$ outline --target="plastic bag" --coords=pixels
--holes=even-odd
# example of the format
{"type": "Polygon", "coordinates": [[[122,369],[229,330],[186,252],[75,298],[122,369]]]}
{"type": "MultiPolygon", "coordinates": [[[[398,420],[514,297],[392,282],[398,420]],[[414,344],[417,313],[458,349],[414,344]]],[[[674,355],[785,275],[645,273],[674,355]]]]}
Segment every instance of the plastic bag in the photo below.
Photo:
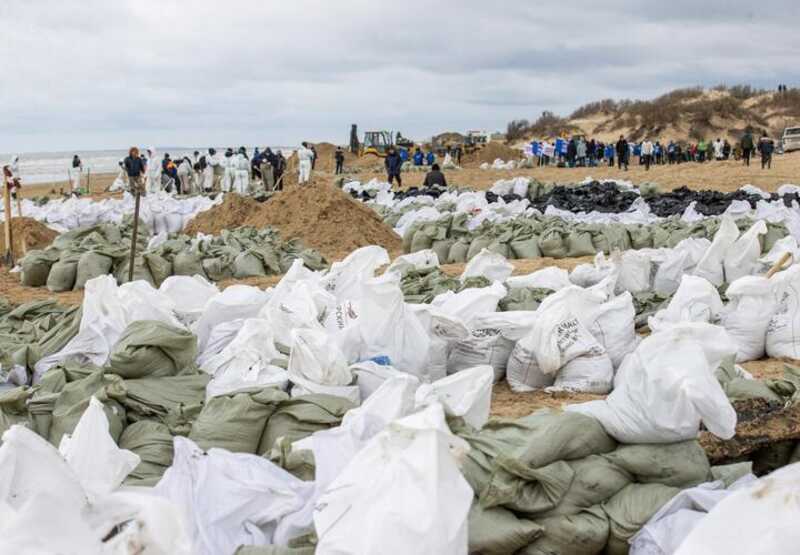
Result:
{"type": "Polygon", "coordinates": [[[720,286],[725,280],[723,262],[727,256],[739,236],[739,231],[733,218],[723,215],[719,229],[715,235],[713,241],[703,257],[698,263],[694,271],[694,275],[705,278],[715,286],[720,286]]]}
{"type": "Polygon", "coordinates": [[[735,434],[736,414],[714,373],[723,358],[734,355],[736,347],[723,328],[703,323],[680,323],[652,335],[643,340],[633,354],[625,359],[614,380],[614,389],[606,399],[570,406],[566,409],[596,418],[610,435],[622,443],[668,443],[697,438],[701,421],[709,431],[720,438],[728,439],[735,434]]]}
{"type": "Polygon", "coordinates": [[[316,393],[337,394],[350,399],[356,403],[360,401],[357,386],[351,386],[353,377],[346,360],[341,352],[331,340],[326,332],[308,329],[296,329],[291,332],[293,338],[288,367],[288,378],[296,385],[302,387],[304,393],[316,393]],[[314,386],[326,386],[324,390],[314,386]]]}
{"type": "Polygon", "coordinates": [[[416,392],[416,406],[427,406],[434,403],[441,403],[449,416],[462,417],[466,423],[478,430],[482,428],[488,420],[490,411],[492,387],[494,375],[493,369],[488,364],[467,369],[429,384],[422,384],[416,392]]]}
{"type": "Polygon", "coordinates": [[[677,290],[668,304],[667,308],[660,310],[653,316],[648,319],[648,324],[651,330],[655,331],[679,322],[700,322],[713,323],[718,321],[723,305],[717,289],[710,282],[703,278],[689,275],[684,275],[677,290]]]}
{"type": "Polygon", "coordinates": [[[510,276],[514,269],[512,264],[507,261],[505,257],[499,254],[492,252],[487,249],[482,249],[480,253],[468,262],[460,278],[462,280],[471,277],[484,277],[492,281],[504,281],[510,276]]]}
{"type": "Polygon", "coordinates": [[[202,315],[193,325],[191,329],[197,335],[198,343],[198,351],[202,352],[205,348],[212,329],[219,324],[238,319],[254,318],[269,299],[269,294],[255,287],[240,285],[234,285],[227,288],[219,295],[209,300],[206,305],[202,315]]]}
{"type": "Polygon", "coordinates": [[[724,260],[725,281],[730,283],[744,276],[748,276],[754,273],[758,268],[758,261],[761,255],[761,249],[760,236],[767,234],[767,228],[766,224],[762,219],[755,223],[735,241],[726,254],[724,260]]]}
{"type": "Polygon", "coordinates": [[[318,537],[317,551],[321,553],[347,553],[351,555],[405,555],[412,553],[423,555],[437,555],[441,554],[466,555],[468,546],[467,517],[474,493],[462,475],[453,452],[464,452],[468,447],[464,441],[451,434],[445,421],[443,408],[436,403],[420,412],[396,421],[374,437],[358,453],[318,499],[314,513],[314,522],[318,537]]]}

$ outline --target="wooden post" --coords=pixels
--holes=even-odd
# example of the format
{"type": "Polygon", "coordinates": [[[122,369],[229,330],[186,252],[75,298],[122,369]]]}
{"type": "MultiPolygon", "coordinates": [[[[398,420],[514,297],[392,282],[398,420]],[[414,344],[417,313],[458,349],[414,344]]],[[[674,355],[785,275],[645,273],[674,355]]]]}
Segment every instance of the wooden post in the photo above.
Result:
{"type": "Polygon", "coordinates": [[[766,275],[767,278],[771,278],[775,274],[783,269],[785,265],[790,259],[792,256],[790,252],[785,252],[781,257],[770,269],[766,275]]]}
{"type": "Polygon", "coordinates": [[[11,200],[8,180],[4,177],[3,182],[3,189],[4,211],[5,216],[4,225],[4,235],[6,250],[3,261],[7,266],[12,267],[14,263],[12,247],[12,233],[11,220],[12,216],[11,209],[11,200]]]}
{"type": "Polygon", "coordinates": [[[133,229],[131,243],[131,252],[129,266],[128,280],[129,282],[133,281],[133,276],[135,261],[137,237],[138,233],[138,225],[140,205],[140,197],[141,195],[139,185],[138,181],[135,185],[135,203],[133,229]]]}

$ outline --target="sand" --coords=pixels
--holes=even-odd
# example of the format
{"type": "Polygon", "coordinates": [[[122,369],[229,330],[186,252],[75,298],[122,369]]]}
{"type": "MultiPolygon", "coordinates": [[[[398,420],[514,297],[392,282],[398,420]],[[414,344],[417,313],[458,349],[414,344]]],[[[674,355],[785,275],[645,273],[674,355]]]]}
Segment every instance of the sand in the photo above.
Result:
{"type": "Polygon", "coordinates": [[[354,250],[367,245],[381,245],[394,257],[402,253],[402,240],[374,211],[324,180],[317,179],[310,186],[292,187],[278,193],[266,202],[260,203],[231,194],[227,195],[223,204],[197,216],[186,228],[187,233],[219,233],[220,229],[248,226],[259,228],[272,227],[278,230],[284,239],[299,238],[306,247],[314,248],[331,261],[341,259],[354,250]]]}
{"type": "Polygon", "coordinates": [[[505,161],[522,159],[522,150],[510,147],[503,143],[494,141],[488,143],[476,152],[462,155],[462,165],[466,167],[477,167],[483,163],[487,163],[492,164],[497,158],[505,161]]]}
{"type": "MultiPolygon", "coordinates": [[[[40,249],[49,246],[59,233],[49,228],[44,224],[37,221],[32,218],[24,217],[12,217],[11,221],[12,241],[12,252],[15,260],[17,260],[25,255],[29,250],[40,249]]],[[[6,250],[4,224],[4,222],[0,224],[0,254],[5,254],[6,250]]]]}

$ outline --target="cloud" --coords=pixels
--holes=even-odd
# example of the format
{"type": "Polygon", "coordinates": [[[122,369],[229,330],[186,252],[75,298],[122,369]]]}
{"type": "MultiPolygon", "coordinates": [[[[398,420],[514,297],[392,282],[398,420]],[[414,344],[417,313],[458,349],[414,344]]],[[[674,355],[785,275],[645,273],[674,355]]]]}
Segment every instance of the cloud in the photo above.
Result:
{"type": "Polygon", "coordinates": [[[4,86],[0,88],[0,151],[126,147],[132,143],[172,145],[295,144],[304,139],[346,142],[351,122],[363,129],[398,129],[420,139],[443,130],[502,129],[511,118],[534,118],[545,109],[565,114],[584,102],[605,98],[643,98],[680,86],[746,83],[770,87],[798,81],[796,24],[800,9],[795,1],[767,1],[757,5],[733,6],[727,1],[675,1],[645,5],[631,1],[542,3],[525,1],[435,0],[414,5],[362,0],[225,1],[211,0],[83,0],[77,3],[52,0],[3,0],[0,4],[4,38],[0,45],[4,86]]]}

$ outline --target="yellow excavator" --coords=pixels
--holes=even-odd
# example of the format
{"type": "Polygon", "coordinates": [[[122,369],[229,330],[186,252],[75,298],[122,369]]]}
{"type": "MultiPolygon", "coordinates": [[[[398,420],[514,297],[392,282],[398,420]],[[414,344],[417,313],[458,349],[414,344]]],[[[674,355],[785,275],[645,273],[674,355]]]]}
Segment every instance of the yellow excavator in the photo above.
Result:
{"type": "Polygon", "coordinates": [[[394,146],[408,148],[413,147],[413,142],[403,137],[400,132],[395,133],[391,131],[368,131],[364,133],[364,138],[360,145],[359,152],[360,156],[374,155],[382,158],[386,156],[389,148],[394,146]]]}

